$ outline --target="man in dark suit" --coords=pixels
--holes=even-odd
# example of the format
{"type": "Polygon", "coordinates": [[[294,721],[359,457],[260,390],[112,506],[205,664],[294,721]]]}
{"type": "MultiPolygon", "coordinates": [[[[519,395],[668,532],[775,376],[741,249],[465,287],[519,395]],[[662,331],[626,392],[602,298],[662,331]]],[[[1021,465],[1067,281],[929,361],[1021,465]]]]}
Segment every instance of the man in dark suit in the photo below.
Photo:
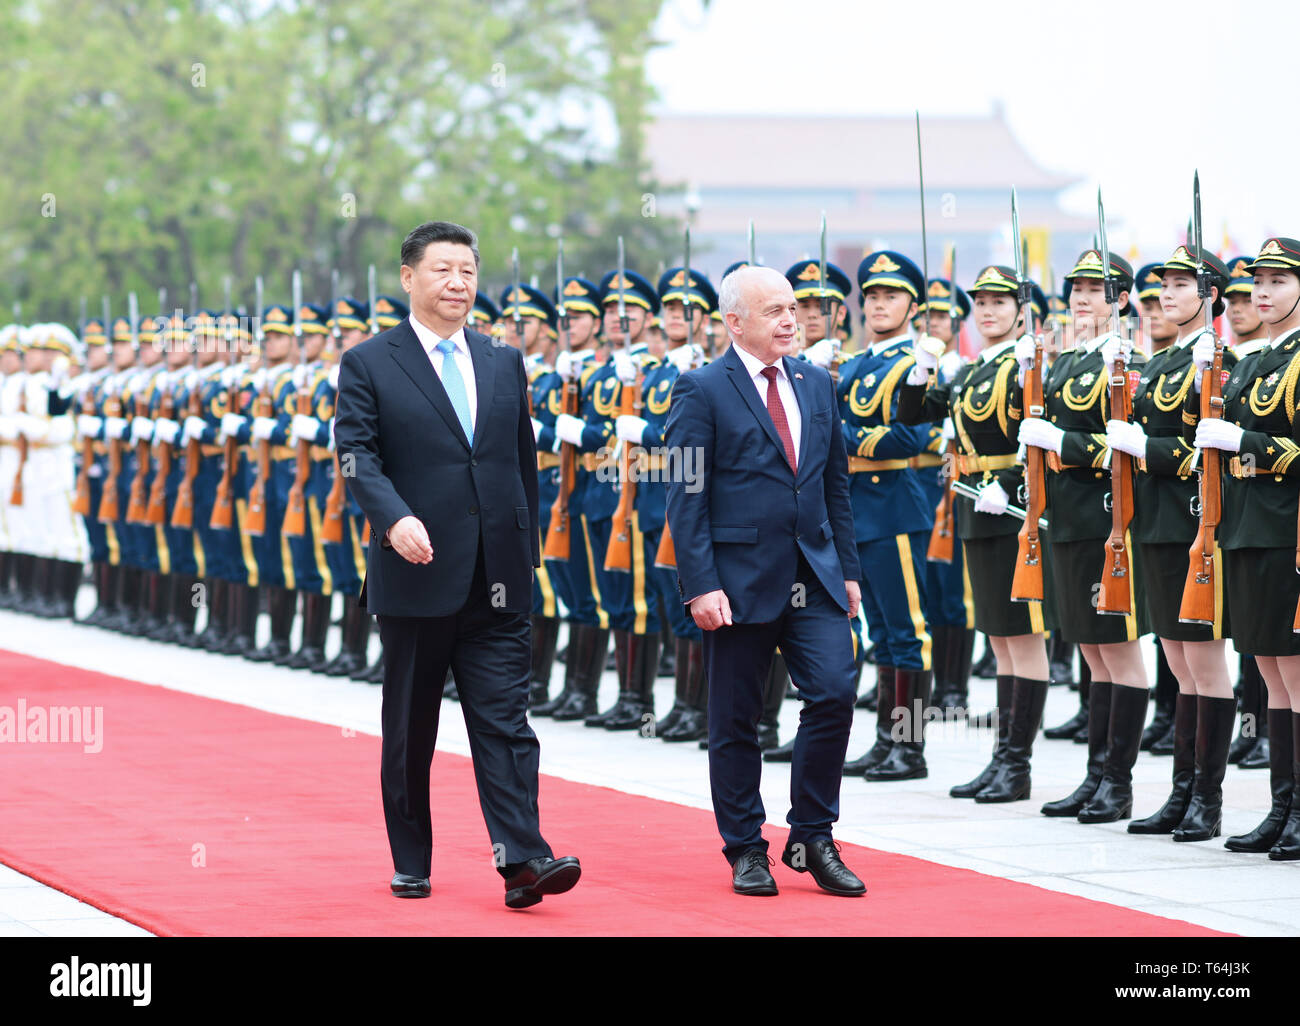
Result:
{"type": "Polygon", "coordinates": [[[540,746],[526,716],[530,669],[531,569],[540,563],[535,437],[527,405],[527,381],[521,353],[464,327],[476,295],[479,257],[475,235],[459,225],[432,221],[413,230],[402,245],[401,280],[411,299],[411,317],[343,354],[336,417],[336,448],[349,490],[367,516],[373,534],[360,601],[377,616],[384,649],[381,782],[386,823],[396,873],[390,888],[399,897],[428,897],[432,849],[429,779],[444,680],[451,667],[464,709],[480,801],[498,870],[505,879],[507,907],[522,908],[574,887],[581,873],[577,858],[555,859],[539,831],[537,799],[540,746]]]}
{"type": "Polygon", "coordinates": [[[765,816],[759,790],[762,763],[757,738],[764,680],[778,645],[804,702],[792,760],[790,836],[781,860],[798,872],[810,872],[824,891],[845,896],[862,895],[866,887],[841,861],[830,830],[838,816],[839,788],[855,700],[855,670],[849,618],[857,613],[860,591],[844,437],[831,378],[825,370],[795,359],[797,302],[787,280],[770,268],[744,267],[723,278],[719,302],[733,345],[716,362],[678,378],[667,423],[667,442],[682,471],[670,476],[667,515],[675,543],[681,595],[704,634],[704,652],[709,689],[709,759],[713,804],[737,894],[776,895],[762,830],[765,816]]]}

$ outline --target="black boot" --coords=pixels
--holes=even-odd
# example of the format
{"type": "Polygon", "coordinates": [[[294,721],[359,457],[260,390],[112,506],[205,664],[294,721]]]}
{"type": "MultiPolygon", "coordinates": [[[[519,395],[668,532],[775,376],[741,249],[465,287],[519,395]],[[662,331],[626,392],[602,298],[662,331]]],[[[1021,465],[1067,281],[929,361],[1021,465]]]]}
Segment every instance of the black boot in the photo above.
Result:
{"type": "Polygon", "coordinates": [[[949,626],[940,624],[927,627],[932,640],[931,659],[933,681],[932,692],[934,705],[939,708],[945,708],[949,687],[949,668],[948,664],[949,626]]]}
{"type": "Polygon", "coordinates": [[[566,667],[566,690],[570,695],[552,712],[552,718],[558,721],[584,720],[597,711],[597,697],[611,633],[610,629],[587,625],[575,625],[571,630],[566,667]]]}
{"type": "Polygon", "coordinates": [[[38,565],[38,558],[25,552],[15,555],[18,564],[15,573],[15,589],[13,609],[18,612],[31,612],[30,608],[37,596],[36,579],[38,565]]]}
{"type": "MultiPolygon", "coordinates": [[[[619,685],[619,692],[614,704],[603,712],[594,713],[584,718],[584,727],[603,727],[610,714],[617,708],[626,691],[628,677],[627,656],[630,632],[622,630],[612,630],[613,640],[613,649],[612,656],[619,685]]],[[[605,666],[608,670],[609,665],[607,660],[605,666]]]]}
{"type": "Polygon", "coordinates": [[[560,659],[560,653],[557,649],[556,660],[565,665],[564,683],[558,696],[529,709],[530,716],[551,716],[558,709],[565,704],[574,693],[574,675],[570,666],[571,661],[568,656],[568,649],[574,649],[575,640],[587,629],[585,625],[569,622],[564,659],[560,659]]]}
{"type": "Polygon", "coordinates": [[[708,735],[707,708],[708,698],[708,684],[704,671],[703,642],[686,641],[684,648],[680,648],[677,654],[677,665],[679,672],[684,660],[687,665],[685,695],[688,707],[671,729],[659,735],[666,741],[676,742],[706,739],[708,735]]]}
{"type": "MultiPolygon", "coordinates": [[[[620,700],[621,710],[616,706],[604,723],[605,729],[615,731],[638,730],[654,724],[653,684],[658,673],[660,636],[657,632],[652,634],[642,634],[630,633],[628,637],[628,674],[625,698],[620,700]]],[[[652,725],[650,731],[645,736],[654,736],[654,729],[652,725]]]]}
{"type": "Polygon", "coordinates": [[[1155,754],[1173,754],[1174,740],[1174,709],[1179,691],[1177,681],[1169,667],[1162,645],[1157,644],[1157,667],[1155,691],[1155,713],[1149,726],[1143,731],[1140,745],[1142,751],[1151,751],[1155,754]],[[1167,751],[1164,744],[1158,752],[1155,746],[1166,741],[1167,751]]]}
{"type": "Polygon", "coordinates": [[[972,676],[983,679],[995,678],[997,674],[996,656],[986,634],[984,640],[984,653],[974,664],[971,671],[972,676]]]}
{"type": "Polygon", "coordinates": [[[1222,797],[1222,782],[1226,771],[1228,750],[1231,741],[1236,708],[1236,699],[1198,696],[1198,722],[1195,751],[1196,768],[1195,781],[1190,804],[1182,821],[1173,833],[1173,840],[1181,842],[1204,841],[1218,836],[1221,829],[1222,797]]]}
{"type": "Polygon", "coordinates": [[[842,773],[846,776],[860,776],[883,760],[893,746],[892,733],[892,715],[897,671],[893,667],[877,666],[877,683],[874,690],[877,694],[875,739],[870,749],[862,757],[845,763],[842,773]]]}
{"type": "MultiPolygon", "coordinates": [[[[280,652],[272,657],[271,662],[280,666],[286,666],[295,658],[295,653],[292,647],[291,637],[293,624],[298,615],[299,603],[299,593],[297,589],[283,589],[283,595],[282,599],[287,605],[287,616],[288,626],[284,632],[284,647],[280,652]]],[[[303,626],[300,632],[300,645],[305,642],[307,637],[306,624],[306,611],[309,605],[307,593],[303,593],[303,626]]],[[[275,618],[273,613],[272,620],[272,627],[274,632],[275,618]]]]}
{"type": "Polygon", "coordinates": [[[37,557],[33,579],[33,595],[25,611],[43,618],[54,618],[57,614],[57,604],[54,599],[54,593],[57,587],[56,564],[54,560],[43,557],[37,557]]]}
{"type": "Polygon", "coordinates": [[[894,743],[882,761],[864,771],[864,778],[869,781],[891,781],[926,778],[929,774],[924,755],[924,714],[929,705],[931,681],[931,671],[895,669],[895,710],[903,710],[901,723],[904,740],[894,743]]]}
{"type": "Polygon", "coordinates": [[[139,636],[152,638],[166,623],[165,612],[169,605],[171,585],[170,575],[165,575],[156,571],[148,571],[145,576],[145,582],[141,598],[141,615],[139,619],[137,632],[139,636]]]}
{"type": "Polygon", "coordinates": [[[1072,740],[1081,729],[1086,730],[1089,716],[1089,699],[1091,688],[1091,682],[1086,680],[1080,682],[1078,690],[1079,698],[1079,708],[1071,718],[1055,727],[1044,729],[1045,738],[1055,740],[1061,739],[1072,740]]]}
{"type": "Polygon", "coordinates": [[[1010,735],[1012,723],[1016,677],[1009,675],[998,675],[996,679],[997,703],[997,736],[992,760],[977,777],[965,784],[952,786],[949,791],[950,798],[973,798],[988,786],[994,778],[1001,763],[1010,735]]]}
{"type": "MultiPolygon", "coordinates": [[[[855,709],[861,709],[874,712],[877,710],[878,694],[878,690],[877,685],[873,684],[868,690],[859,694],[855,701],[855,709]]],[[[862,662],[865,666],[866,659],[862,662]]]]}
{"type": "Polygon", "coordinates": [[[139,599],[139,592],[142,582],[142,572],[136,567],[125,565],[118,565],[117,592],[114,612],[103,623],[104,629],[111,630],[126,634],[133,633],[133,626],[139,599]]]}
{"type": "Polygon", "coordinates": [[[1276,843],[1288,818],[1293,791],[1292,714],[1288,708],[1267,709],[1271,761],[1270,773],[1271,808],[1261,824],[1247,834],[1231,836],[1225,841],[1225,848],[1236,852],[1265,853],[1276,843]]]}
{"type": "Polygon", "coordinates": [[[1106,754],[1112,693],[1115,686],[1108,682],[1091,682],[1090,689],[1088,733],[1088,754],[1086,774],[1083,782],[1066,798],[1045,804],[1041,810],[1042,814],[1052,817],[1076,816],[1094,795],[1101,780],[1106,754]]]}
{"type": "Polygon", "coordinates": [[[657,670],[657,677],[676,677],[676,653],[675,637],[672,632],[662,601],[659,605],[661,610],[660,655],[657,670]]]}
{"type": "Polygon", "coordinates": [[[225,644],[213,650],[225,654],[246,657],[257,651],[256,642],[256,629],[260,608],[260,594],[258,588],[244,584],[231,584],[228,598],[227,615],[229,622],[229,632],[225,644]]]}
{"type": "Polygon", "coordinates": [[[967,707],[969,670],[975,633],[961,625],[942,625],[933,629],[932,633],[937,640],[932,661],[935,677],[933,705],[944,711],[963,710],[967,707]]]}
{"type": "Polygon", "coordinates": [[[560,621],[558,617],[547,617],[535,614],[532,618],[531,645],[531,658],[532,664],[529,697],[529,708],[534,708],[549,701],[550,680],[553,667],[560,621]]]}
{"type": "Polygon", "coordinates": [[[78,561],[57,561],[55,575],[57,583],[55,591],[56,613],[57,618],[75,619],[76,600],[84,578],[84,564],[78,561]]]}
{"type": "Polygon", "coordinates": [[[667,739],[683,716],[690,710],[689,689],[689,640],[684,638],[674,638],[674,656],[673,660],[674,672],[674,702],[668,713],[656,725],[656,731],[659,738],[667,739]]]}
{"type": "Polygon", "coordinates": [[[228,615],[230,602],[229,597],[230,582],[217,578],[210,577],[206,579],[207,590],[207,617],[204,629],[196,635],[196,647],[211,651],[217,650],[224,645],[229,633],[228,615]]]}
{"type": "Polygon", "coordinates": [[[779,712],[790,682],[788,671],[783,657],[778,650],[774,654],[764,689],[763,700],[763,711],[758,726],[758,743],[761,750],[766,753],[780,748],[779,735],[779,712]]]}
{"type": "Polygon", "coordinates": [[[11,607],[12,599],[12,571],[14,554],[0,549],[0,609],[7,609],[11,607]]]}
{"type": "MultiPolygon", "coordinates": [[[[1059,631],[1054,631],[1048,640],[1047,647],[1049,662],[1049,678],[1052,684],[1074,686],[1074,659],[1075,649],[1074,645],[1064,640],[1059,631]]],[[[1050,733],[1044,735],[1050,737],[1050,733]]]]}
{"type": "Polygon", "coordinates": [[[288,660],[285,665],[292,669],[310,669],[325,666],[324,649],[330,622],[332,596],[313,593],[303,593],[303,628],[299,651],[288,660]]]}
{"type": "Polygon", "coordinates": [[[1110,723],[1106,758],[1101,781],[1093,797],[1077,816],[1079,822],[1087,824],[1113,822],[1131,817],[1132,807],[1132,768],[1136,761],[1150,697],[1148,689],[1116,685],[1112,690],[1110,723]]]}
{"type": "Polygon", "coordinates": [[[1242,655],[1239,659],[1239,679],[1238,694],[1241,715],[1238,735],[1231,743],[1228,760],[1233,765],[1240,763],[1242,759],[1254,746],[1257,740],[1259,723],[1256,717],[1260,703],[1259,692],[1264,686],[1254,657],[1242,655]]]}
{"type": "Polygon", "coordinates": [[[74,612],[73,618],[76,623],[89,626],[98,626],[106,614],[105,603],[105,570],[109,567],[107,563],[91,561],[90,572],[92,586],[96,597],[95,608],[83,618],[76,617],[74,612]]]}
{"type": "Polygon", "coordinates": [[[290,638],[296,605],[297,593],[282,587],[269,587],[268,592],[268,607],[271,632],[267,644],[245,656],[249,661],[258,662],[284,663],[292,653],[290,638]]]}
{"type": "Polygon", "coordinates": [[[1015,678],[1011,716],[1012,723],[1001,761],[995,760],[996,767],[992,778],[986,787],[975,795],[976,803],[1002,803],[1029,799],[1031,791],[1030,767],[1033,742],[1040,728],[1049,685],[1048,681],[1036,681],[1016,676],[1015,678]]]}
{"type": "Polygon", "coordinates": [[[1297,748],[1296,739],[1300,737],[1300,713],[1292,712],[1291,717],[1292,755],[1292,789],[1290,810],[1279,836],[1269,851],[1269,860],[1282,861],[1300,860],[1300,748],[1297,748]]]}
{"type": "Polygon", "coordinates": [[[1198,706],[1197,695],[1180,692],[1176,696],[1174,717],[1175,745],[1173,756],[1173,776],[1170,796],[1159,810],[1151,816],[1130,822],[1126,831],[1136,834],[1171,834],[1183,820],[1191,799],[1192,788],[1196,775],[1196,761],[1198,706]]]}
{"type": "MultiPolygon", "coordinates": [[[[1086,690],[1091,691],[1092,671],[1086,660],[1081,659],[1079,667],[1079,678],[1078,689],[1082,691],[1086,690]]],[[[1073,742],[1077,744],[1088,744],[1088,724],[1084,722],[1074,736],[1073,742]]]]}
{"type": "Polygon", "coordinates": [[[366,656],[370,634],[370,613],[360,607],[358,596],[344,595],[343,621],[341,630],[342,642],[338,655],[321,670],[328,676],[344,677],[350,676],[364,668],[366,664],[366,656]]]}
{"type": "Polygon", "coordinates": [[[1256,736],[1253,744],[1245,753],[1237,764],[1240,769],[1262,769],[1271,767],[1269,726],[1270,722],[1267,705],[1267,689],[1258,670],[1257,665],[1252,665],[1252,671],[1258,679],[1258,686],[1254,711],[1253,725],[1256,736]]]}
{"type": "Polygon", "coordinates": [[[173,589],[171,617],[172,629],[167,639],[186,648],[200,648],[198,636],[194,630],[198,609],[195,603],[195,589],[199,582],[197,576],[177,574],[173,589]]]}

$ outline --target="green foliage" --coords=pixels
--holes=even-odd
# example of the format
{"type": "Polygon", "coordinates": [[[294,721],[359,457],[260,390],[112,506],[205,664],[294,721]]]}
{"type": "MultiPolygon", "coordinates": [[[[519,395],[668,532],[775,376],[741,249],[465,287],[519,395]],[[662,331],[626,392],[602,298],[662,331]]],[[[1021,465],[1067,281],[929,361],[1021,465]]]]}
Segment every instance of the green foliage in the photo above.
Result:
{"type": "Polygon", "coordinates": [[[613,265],[616,234],[626,236],[630,265],[650,275],[677,238],[679,225],[643,214],[650,193],[641,134],[651,93],[643,67],[661,0],[495,0],[487,4],[449,5],[419,0],[170,0],[29,0],[0,7],[0,60],[6,116],[0,123],[0,246],[5,304],[21,298],[27,319],[75,319],[78,296],[108,294],[121,313],[128,289],[140,293],[142,312],[151,312],[160,285],[176,300],[197,280],[203,305],[219,306],[224,275],[235,278],[235,302],[252,304],[254,275],[264,275],[268,301],[287,301],[292,268],[303,269],[307,297],[327,301],[331,267],[340,269],[343,289],[364,298],[367,264],[377,264],[381,291],[396,292],[399,242],[411,226],[435,217],[468,224],[480,234],[484,288],[495,298],[508,282],[510,248],[519,245],[523,272],[551,289],[556,233],[565,234],[567,270],[596,276],[613,265]]]}

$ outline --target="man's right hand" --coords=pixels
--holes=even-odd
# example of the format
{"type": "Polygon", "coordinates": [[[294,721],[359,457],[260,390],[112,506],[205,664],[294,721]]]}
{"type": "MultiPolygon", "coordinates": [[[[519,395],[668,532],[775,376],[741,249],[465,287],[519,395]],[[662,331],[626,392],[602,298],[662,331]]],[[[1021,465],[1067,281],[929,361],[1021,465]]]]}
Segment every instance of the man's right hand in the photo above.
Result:
{"type": "Polygon", "coordinates": [[[387,532],[387,539],[394,550],[410,563],[425,564],[432,562],[433,551],[424,525],[416,516],[408,515],[398,520],[387,532]]]}
{"type": "Polygon", "coordinates": [[[695,623],[703,630],[715,630],[719,627],[732,625],[732,615],[730,605],[725,592],[719,589],[698,596],[690,601],[690,610],[695,623]]]}

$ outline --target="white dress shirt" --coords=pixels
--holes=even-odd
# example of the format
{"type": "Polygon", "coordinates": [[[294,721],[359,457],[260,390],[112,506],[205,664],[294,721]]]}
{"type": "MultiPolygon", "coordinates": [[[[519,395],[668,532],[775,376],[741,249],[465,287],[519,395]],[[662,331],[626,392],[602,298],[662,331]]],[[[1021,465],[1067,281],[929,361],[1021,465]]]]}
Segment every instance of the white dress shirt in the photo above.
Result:
{"type": "MultiPolygon", "coordinates": [[[[455,332],[449,339],[456,345],[451,357],[455,360],[466,388],[471,425],[476,427],[477,405],[476,383],[474,369],[463,327],[455,332]]],[[[437,347],[442,338],[429,328],[423,325],[412,313],[409,317],[410,324],[430,360],[432,366],[441,381],[446,357],[437,347]]]]}
{"type": "Polygon", "coordinates": [[[777,371],[776,379],[778,395],[783,405],[796,457],[796,462],[802,463],[801,438],[801,414],[791,382],[786,373],[783,362],[779,357],[774,364],[765,364],[737,344],[734,349],[740,357],[758,393],[761,404],[766,408],[768,391],[768,379],[761,373],[766,366],[774,366],[777,371]]]}

